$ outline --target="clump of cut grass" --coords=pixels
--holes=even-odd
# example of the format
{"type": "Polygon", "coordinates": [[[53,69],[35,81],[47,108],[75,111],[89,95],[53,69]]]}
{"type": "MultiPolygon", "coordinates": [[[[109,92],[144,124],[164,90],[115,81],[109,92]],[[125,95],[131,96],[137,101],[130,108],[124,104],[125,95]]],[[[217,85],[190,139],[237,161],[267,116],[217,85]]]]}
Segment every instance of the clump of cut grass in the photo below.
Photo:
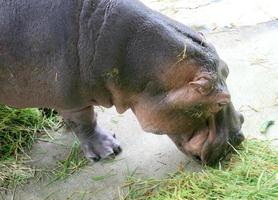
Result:
{"type": "Polygon", "coordinates": [[[6,160],[0,161],[0,191],[3,190],[8,190],[8,188],[14,187],[21,184],[27,183],[28,179],[34,177],[35,173],[35,169],[30,168],[25,162],[24,160],[18,160],[8,159],[10,160],[6,160]]]}
{"type": "Polygon", "coordinates": [[[31,169],[26,163],[26,159],[29,158],[25,150],[29,150],[36,139],[38,133],[43,131],[49,128],[56,127],[60,124],[61,120],[58,116],[53,110],[49,110],[48,116],[44,115],[42,111],[38,109],[34,108],[22,109],[16,109],[8,107],[9,106],[0,105],[0,189],[7,189],[8,187],[17,185],[25,182],[35,174],[34,169],[31,169]]]}
{"type": "Polygon", "coordinates": [[[133,177],[129,177],[124,188],[125,194],[119,198],[127,200],[133,199],[140,200],[171,200],[194,199],[266,199],[270,200],[278,199],[278,150],[270,148],[270,142],[255,140],[246,140],[237,152],[231,156],[231,160],[223,162],[218,168],[204,167],[203,172],[178,172],[164,179],[141,179],[133,177]]]}
{"type": "Polygon", "coordinates": [[[67,178],[71,175],[73,174],[83,167],[88,163],[88,161],[83,155],[80,148],[80,143],[76,138],[72,144],[70,151],[66,159],[61,161],[58,161],[58,165],[56,169],[53,170],[54,178],[51,182],[52,183],[59,180],[63,180],[67,178]]]}
{"type": "Polygon", "coordinates": [[[59,120],[57,119],[57,115],[52,115],[48,117],[44,116],[40,110],[35,108],[21,109],[17,109],[11,108],[7,106],[0,106],[0,160],[8,159],[11,157],[17,158],[19,153],[25,153],[25,148],[30,149],[36,138],[38,132],[40,132],[47,128],[50,128],[56,125],[59,120]]]}

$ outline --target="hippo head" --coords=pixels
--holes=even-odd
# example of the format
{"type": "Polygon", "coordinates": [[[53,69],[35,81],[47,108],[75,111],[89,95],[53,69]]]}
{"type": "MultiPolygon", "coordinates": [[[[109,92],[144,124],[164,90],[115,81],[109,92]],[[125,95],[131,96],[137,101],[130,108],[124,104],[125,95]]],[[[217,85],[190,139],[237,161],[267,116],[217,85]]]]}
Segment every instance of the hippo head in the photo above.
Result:
{"type": "Polygon", "coordinates": [[[170,138],[183,153],[204,164],[212,165],[217,163],[226,156],[231,149],[239,145],[244,139],[241,129],[244,118],[240,113],[236,111],[231,101],[231,97],[226,84],[226,80],[229,70],[225,62],[220,59],[213,46],[209,43],[203,41],[202,37],[196,36],[194,39],[190,38],[184,42],[178,42],[179,50],[172,54],[174,56],[164,56],[160,58],[164,61],[155,69],[154,78],[146,84],[144,91],[140,93],[133,104],[132,108],[144,130],[158,134],[167,134],[170,138]]]}

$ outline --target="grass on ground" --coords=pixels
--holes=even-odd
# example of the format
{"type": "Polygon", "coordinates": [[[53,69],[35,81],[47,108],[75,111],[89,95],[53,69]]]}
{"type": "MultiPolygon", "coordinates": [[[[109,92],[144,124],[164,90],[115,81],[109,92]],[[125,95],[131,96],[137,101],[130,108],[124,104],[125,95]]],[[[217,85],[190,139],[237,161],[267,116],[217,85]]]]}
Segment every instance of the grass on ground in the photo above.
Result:
{"type": "Polygon", "coordinates": [[[11,187],[15,187],[17,185],[25,183],[29,178],[34,176],[35,170],[29,167],[26,163],[31,160],[25,152],[29,150],[36,139],[39,133],[44,131],[45,129],[55,127],[59,124],[60,120],[53,110],[42,110],[34,108],[29,109],[16,109],[8,107],[9,106],[0,105],[0,191],[5,190],[11,187]]]}
{"type": "Polygon", "coordinates": [[[61,161],[58,161],[58,165],[57,168],[52,171],[52,173],[54,176],[53,181],[52,179],[51,183],[59,180],[63,180],[67,178],[72,174],[76,172],[81,168],[85,166],[88,162],[88,161],[81,152],[80,143],[76,138],[73,142],[69,153],[66,159],[61,161]]]}
{"type": "MultiPolygon", "coordinates": [[[[140,200],[170,200],[193,199],[274,199],[278,199],[278,150],[270,147],[270,142],[265,142],[257,140],[247,140],[242,145],[240,149],[235,151],[230,160],[224,162],[217,168],[204,167],[203,172],[188,172],[180,171],[164,179],[145,179],[135,178],[134,175],[129,176],[124,188],[125,194],[120,197],[123,200],[133,199],[140,200]]],[[[25,152],[31,147],[37,137],[38,133],[48,128],[55,127],[59,121],[56,114],[52,111],[45,113],[45,110],[33,109],[15,109],[4,106],[0,106],[0,191],[25,183],[35,174],[35,170],[27,166],[30,159],[25,152]]],[[[54,181],[64,179],[85,165],[87,161],[80,154],[79,142],[75,141],[72,146],[68,156],[65,160],[59,161],[58,166],[53,172],[54,176],[54,181]]]]}
{"type": "MultiPolygon", "coordinates": [[[[26,183],[29,179],[34,177],[36,172],[42,172],[41,175],[51,176],[51,182],[65,179],[87,164],[87,161],[81,153],[80,145],[76,137],[70,149],[68,156],[63,160],[57,162],[57,167],[51,170],[34,169],[28,164],[31,160],[27,153],[30,149],[37,138],[42,132],[48,134],[47,130],[52,128],[57,129],[61,124],[61,119],[54,110],[48,109],[39,109],[33,108],[29,109],[16,109],[8,107],[9,106],[0,105],[0,190],[8,190],[22,184],[26,183]]],[[[54,139],[49,135],[50,139],[54,139]]]]}
{"type": "Polygon", "coordinates": [[[124,191],[125,195],[121,195],[120,200],[178,200],[190,199],[194,200],[205,199],[215,200],[222,199],[255,199],[259,200],[266,199],[270,200],[278,199],[278,150],[276,149],[270,148],[270,142],[266,142],[257,140],[247,140],[242,145],[232,156],[230,161],[225,161],[217,168],[204,167],[203,172],[178,172],[164,179],[144,179],[136,178],[133,176],[128,178],[127,182],[124,187],[124,191]]]}

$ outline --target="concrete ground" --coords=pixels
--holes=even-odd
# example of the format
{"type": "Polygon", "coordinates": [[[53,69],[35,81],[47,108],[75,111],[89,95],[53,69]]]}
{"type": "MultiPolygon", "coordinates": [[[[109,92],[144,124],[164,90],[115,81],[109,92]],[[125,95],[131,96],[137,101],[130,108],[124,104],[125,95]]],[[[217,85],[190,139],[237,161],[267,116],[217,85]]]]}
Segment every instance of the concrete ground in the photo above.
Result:
{"type": "MultiPolygon", "coordinates": [[[[205,32],[207,39],[215,45],[220,55],[229,65],[230,73],[227,83],[235,105],[245,116],[243,130],[246,136],[271,139],[278,138],[278,33],[278,13],[274,11],[276,1],[266,0],[262,1],[256,0],[246,0],[244,4],[238,0],[143,0],[146,4],[178,20],[205,32]],[[262,135],[259,131],[260,125],[267,120],[276,120],[276,124],[272,126],[266,134],[262,135]]],[[[165,136],[158,136],[143,132],[133,114],[129,111],[120,116],[114,109],[104,109],[98,108],[99,122],[102,126],[116,132],[124,151],[114,162],[108,163],[101,162],[91,163],[65,180],[48,185],[49,180],[40,181],[32,180],[24,186],[16,189],[14,199],[21,200],[36,200],[51,199],[55,200],[74,199],[80,199],[84,195],[84,199],[101,200],[109,200],[118,199],[120,188],[124,183],[127,175],[135,170],[138,175],[152,177],[161,177],[178,169],[181,164],[185,166],[185,170],[199,170],[200,166],[190,161],[178,151],[172,142],[165,136]],[[93,177],[108,176],[107,178],[97,181],[93,177]]],[[[57,138],[56,143],[63,143],[63,145],[39,141],[32,150],[32,156],[37,166],[51,169],[55,166],[57,159],[65,159],[73,139],[72,133],[60,129],[61,133],[54,133],[53,137],[57,138]]],[[[12,194],[6,194],[1,199],[12,199],[12,194]]]]}

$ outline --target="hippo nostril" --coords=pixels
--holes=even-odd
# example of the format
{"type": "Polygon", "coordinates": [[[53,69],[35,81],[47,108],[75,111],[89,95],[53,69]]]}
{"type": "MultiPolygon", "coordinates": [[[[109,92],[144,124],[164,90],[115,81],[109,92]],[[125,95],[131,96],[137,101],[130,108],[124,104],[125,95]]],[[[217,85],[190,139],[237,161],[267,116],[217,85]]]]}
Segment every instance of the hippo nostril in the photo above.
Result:
{"type": "Polygon", "coordinates": [[[193,156],[193,160],[199,163],[201,163],[202,162],[201,157],[197,155],[193,155],[192,158],[193,156]]]}

